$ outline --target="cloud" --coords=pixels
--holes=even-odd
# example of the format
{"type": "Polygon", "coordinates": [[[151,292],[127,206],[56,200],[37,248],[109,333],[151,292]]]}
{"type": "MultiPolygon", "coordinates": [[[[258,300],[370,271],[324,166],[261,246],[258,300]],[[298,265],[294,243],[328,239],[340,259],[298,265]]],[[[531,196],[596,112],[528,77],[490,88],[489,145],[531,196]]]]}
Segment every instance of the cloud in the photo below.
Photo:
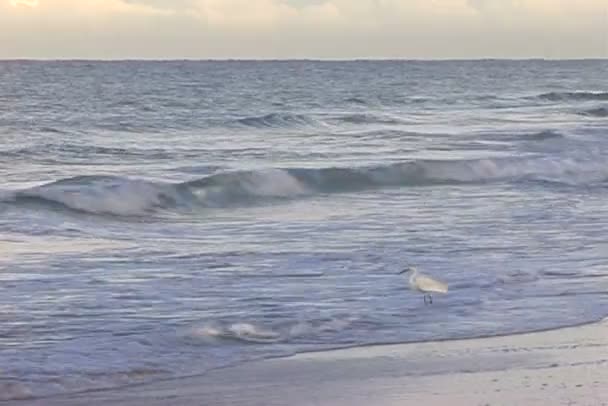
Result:
{"type": "Polygon", "coordinates": [[[479,57],[555,57],[608,56],[608,40],[606,20],[608,5],[604,0],[443,0],[0,0],[0,57],[97,57],[112,58],[135,57],[170,58],[245,57],[251,58],[318,57],[405,57],[416,58],[479,57]]]}
{"type": "Polygon", "coordinates": [[[136,5],[143,5],[155,8],[161,9],[178,10],[182,10],[191,9],[195,8],[197,4],[196,0],[137,0],[121,0],[127,4],[136,5]]]}
{"type": "Polygon", "coordinates": [[[468,4],[473,8],[478,11],[483,12],[495,10],[506,9],[511,9],[519,5],[519,1],[509,0],[468,0],[468,4]]]}
{"type": "Polygon", "coordinates": [[[18,7],[22,6],[29,7],[35,7],[39,5],[39,1],[37,0],[10,0],[10,4],[14,7],[18,7]]]}

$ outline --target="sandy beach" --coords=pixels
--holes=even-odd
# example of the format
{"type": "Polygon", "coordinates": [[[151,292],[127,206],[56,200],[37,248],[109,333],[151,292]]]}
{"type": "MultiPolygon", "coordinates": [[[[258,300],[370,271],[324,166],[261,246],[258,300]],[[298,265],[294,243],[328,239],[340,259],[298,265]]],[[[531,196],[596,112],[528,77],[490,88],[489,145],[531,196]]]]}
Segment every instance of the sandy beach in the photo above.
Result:
{"type": "Polygon", "coordinates": [[[218,370],[199,377],[160,382],[122,389],[16,402],[22,405],[101,405],[155,406],[166,405],[257,405],[261,406],[282,405],[312,406],[383,405],[583,405],[596,406],[608,404],[608,320],[599,323],[550,331],[490,338],[392,345],[384,345],[302,354],[289,357],[255,362],[218,370]]]}

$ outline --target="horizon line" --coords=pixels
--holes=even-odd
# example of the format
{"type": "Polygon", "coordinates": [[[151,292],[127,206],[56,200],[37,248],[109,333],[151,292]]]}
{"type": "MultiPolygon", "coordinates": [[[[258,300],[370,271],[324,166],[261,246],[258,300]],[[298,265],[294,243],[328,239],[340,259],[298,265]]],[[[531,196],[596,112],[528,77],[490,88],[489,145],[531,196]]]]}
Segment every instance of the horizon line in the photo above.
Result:
{"type": "Polygon", "coordinates": [[[563,58],[541,57],[482,57],[426,58],[390,57],[364,57],[342,58],[317,58],[313,57],[291,58],[263,58],[231,57],[215,58],[217,57],[197,58],[184,57],[180,58],[151,58],[141,57],[107,58],[69,57],[14,57],[0,58],[0,62],[250,62],[385,62],[450,62],[459,61],[463,62],[472,61],[582,61],[608,61],[608,56],[601,56],[599,57],[579,57],[563,58]]]}

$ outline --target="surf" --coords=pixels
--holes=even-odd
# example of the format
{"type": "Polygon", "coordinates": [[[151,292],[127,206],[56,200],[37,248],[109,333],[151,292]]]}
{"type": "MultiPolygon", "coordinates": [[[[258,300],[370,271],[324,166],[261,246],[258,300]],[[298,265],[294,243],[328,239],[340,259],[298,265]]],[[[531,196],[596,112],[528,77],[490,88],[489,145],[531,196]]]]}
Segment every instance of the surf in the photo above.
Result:
{"type": "Polygon", "coordinates": [[[20,190],[7,190],[0,193],[0,202],[22,206],[44,208],[57,208],[91,214],[100,214],[120,216],[144,216],[162,211],[174,211],[210,208],[233,208],[303,198],[318,195],[341,193],[353,193],[377,189],[403,187],[427,187],[443,185],[480,184],[491,182],[504,182],[531,181],[564,183],[569,185],[608,179],[605,160],[528,157],[530,158],[492,158],[468,160],[413,160],[379,165],[313,168],[272,168],[266,169],[216,172],[194,180],[178,183],[140,179],[120,176],[76,176],[20,190]]]}

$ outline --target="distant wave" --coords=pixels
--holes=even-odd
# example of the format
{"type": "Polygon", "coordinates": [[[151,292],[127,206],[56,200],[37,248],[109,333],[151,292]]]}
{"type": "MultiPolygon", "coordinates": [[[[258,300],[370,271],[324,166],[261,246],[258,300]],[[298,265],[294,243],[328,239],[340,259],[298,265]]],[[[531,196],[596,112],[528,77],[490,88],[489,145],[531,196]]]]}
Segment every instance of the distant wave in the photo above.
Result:
{"type": "Polygon", "coordinates": [[[77,176],[22,190],[3,191],[0,195],[0,202],[22,205],[64,208],[86,213],[125,216],[143,216],[161,210],[192,210],[198,208],[224,208],[239,207],[284,199],[294,199],[321,194],[353,192],[390,187],[423,186],[492,182],[525,179],[559,182],[570,184],[608,178],[605,162],[594,162],[590,160],[575,161],[566,159],[530,158],[502,158],[498,159],[459,160],[418,160],[384,165],[361,167],[301,168],[272,169],[218,173],[183,183],[159,182],[115,176],[77,176]]]}
{"type": "Polygon", "coordinates": [[[253,116],[236,119],[233,123],[238,125],[257,128],[280,128],[297,126],[312,125],[319,124],[318,122],[309,116],[300,114],[280,113],[271,113],[265,115],[257,116],[253,116]]]}
{"type": "Polygon", "coordinates": [[[47,160],[52,160],[58,156],[62,156],[62,154],[67,154],[73,157],[82,156],[88,158],[92,155],[96,156],[105,155],[114,157],[119,156],[124,156],[135,157],[139,156],[151,159],[163,159],[172,158],[171,154],[161,149],[150,149],[132,148],[110,147],[100,146],[85,144],[73,144],[65,143],[59,144],[45,143],[17,148],[8,150],[0,151],[0,156],[18,157],[22,156],[25,157],[40,156],[47,160]]]}
{"type": "Polygon", "coordinates": [[[68,133],[66,131],[51,127],[41,127],[40,126],[39,131],[43,133],[60,134],[64,134],[68,133]]]}
{"type": "Polygon", "coordinates": [[[405,121],[397,117],[382,114],[364,113],[349,113],[336,115],[322,119],[318,119],[308,115],[302,114],[280,113],[265,114],[267,115],[245,117],[231,121],[229,124],[257,128],[295,128],[299,127],[312,126],[316,127],[334,123],[343,124],[343,123],[364,125],[367,124],[403,124],[405,121]]]}
{"type": "Polygon", "coordinates": [[[562,138],[565,136],[564,135],[556,131],[552,130],[544,130],[538,132],[524,135],[522,138],[526,139],[530,139],[539,141],[549,139],[562,138]]]}
{"type": "Polygon", "coordinates": [[[341,122],[353,124],[402,124],[404,120],[401,120],[395,117],[373,114],[367,113],[357,113],[353,114],[349,114],[336,117],[336,120],[341,122]]]}
{"type": "Polygon", "coordinates": [[[599,107],[597,108],[589,109],[581,112],[578,114],[591,117],[599,117],[603,118],[604,117],[608,117],[608,107],[599,107]]]}
{"type": "Polygon", "coordinates": [[[357,97],[350,97],[344,100],[346,103],[364,105],[368,103],[363,99],[358,97],[357,97]]]}
{"type": "Polygon", "coordinates": [[[582,101],[591,100],[608,100],[608,92],[595,92],[580,91],[576,92],[552,92],[540,94],[538,97],[541,99],[553,101],[576,100],[582,101]]]}
{"type": "Polygon", "coordinates": [[[516,131],[500,132],[492,132],[483,135],[483,139],[489,139],[501,141],[510,141],[514,142],[523,141],[541,141],[565,138],[564,134],[555,130],[547,129],[534,132],[520,132],[516,131]]]}

